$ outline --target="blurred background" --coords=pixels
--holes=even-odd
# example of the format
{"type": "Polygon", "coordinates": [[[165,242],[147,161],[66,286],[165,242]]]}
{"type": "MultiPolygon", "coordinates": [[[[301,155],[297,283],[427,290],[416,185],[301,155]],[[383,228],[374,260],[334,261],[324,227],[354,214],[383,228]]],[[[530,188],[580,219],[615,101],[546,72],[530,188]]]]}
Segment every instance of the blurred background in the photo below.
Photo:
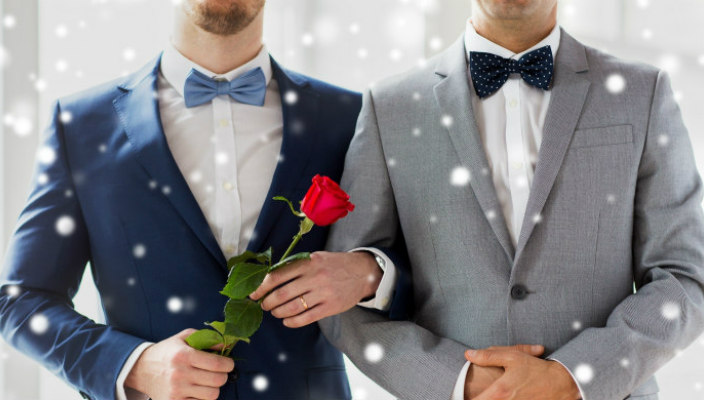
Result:
{"type": "MultiPolygon", "coordinates": [[[[0,64],[2,75],[0,83],[0,252],[4,252],[9,237],[28,193],[38,136],[50,115],[50,104],[54,99],[131,72],[156,56],[168,41],[174,0],[0,0],[0,64]]],[[[447,47],[459,37],[471,12],[470,0],[269,0],[266,9],[265,40],[275,58],[289,68],[359,91],[377,80],[415,66],[447,47]]],[[[704,168],[704,0],[560,0],[560,24],[584,43],[624,58],[654,64],[669,72],[693,143],[700,171],[704,168]]],[[[64,400],[81,399],[79,395],[53,375],[0,341],[0,400],[64,400]]],[[[662,400],[704,400],[704,335],[658,372],[662,400]]],[[[348,363],[354,399],[383,400],[393,398],[348,363]]],[[[103,318],[88,268],[75,302],[79,311],[99,321],[103,318]]]]}

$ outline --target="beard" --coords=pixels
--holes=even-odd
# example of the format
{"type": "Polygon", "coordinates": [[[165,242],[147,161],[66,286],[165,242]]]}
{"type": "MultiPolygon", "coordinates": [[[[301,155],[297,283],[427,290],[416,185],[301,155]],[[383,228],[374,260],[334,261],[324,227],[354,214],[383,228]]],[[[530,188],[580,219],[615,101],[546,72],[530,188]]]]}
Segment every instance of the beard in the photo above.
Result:
{"type": "Polygon", "coordinates": [[[225,1],[209,0],[183,0],[182,4],[185,14],[199,27],[207,32],[217,35],[224,36],[235,35],[251,24],[261,11],[265,4],[265,0],[229,0],[225,1]]]}

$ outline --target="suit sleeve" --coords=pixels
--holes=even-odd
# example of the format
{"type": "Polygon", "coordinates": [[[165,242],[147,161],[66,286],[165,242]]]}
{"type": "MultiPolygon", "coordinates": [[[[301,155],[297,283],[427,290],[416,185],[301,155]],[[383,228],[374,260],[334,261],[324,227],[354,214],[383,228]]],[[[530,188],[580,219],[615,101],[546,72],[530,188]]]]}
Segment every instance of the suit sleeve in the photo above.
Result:
{"type": "MultiPolygon", "coordinates": [[[[320,321],[321,329],[331,343],[343,351],[359,369],[397,397],[412,400],[439,399],[450,399],[458,374],[465,362],[463,354],[466,347],[461,343],[441,337],[411,321],[392,321],[387,316],[357,307],[349,311],[320,321]]],[[[402,240],[394,196],[385,160],[371,93],[366,93],[356,131],[347,154],[341,185],[356,203],[356,211],[332,226],[327,248],[332,251],[344,251],[357,247],[373,247],[385,250],[398,247],[398,241],[402,240]]]]}
{"type": "Polygon", "coordinates": [[[123,364],[131,353],[143,340],[95,322],[74,310],[72,299],[77,290],[86,265],[90,258],[89,236],[74,186],[64,144],[60,104],[56,103],[51,124],[44,134],[38,158],[33,188],[10,241],[0,282],[0,331],[7,342],[35,360],[73,386],[86,398],[109,400],[116,399],[116,381],[123,364]]]}
{"type": "Polygon", "coordinates": [[[651,376],[680,350],[694,341],[704,328],[704,218],[702,211],[702,183],[697,171],[689,138],[666,75],[659,73],[655,86],[646,139],[638,170],[634,210],[632,266],[637,292],[625,298],[611,313],[605,326],[585,330],[550,356],[566,365],[579,382],[586,400],[623,399],[633,389],[651,376]]]}

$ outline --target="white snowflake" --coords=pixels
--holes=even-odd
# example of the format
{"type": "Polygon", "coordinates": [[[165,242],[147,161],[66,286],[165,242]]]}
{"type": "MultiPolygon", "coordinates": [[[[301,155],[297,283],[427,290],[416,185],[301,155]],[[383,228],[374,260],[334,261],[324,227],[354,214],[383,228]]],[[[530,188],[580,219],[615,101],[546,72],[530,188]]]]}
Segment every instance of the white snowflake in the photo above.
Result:
{"type": "Polygon", "coordinates": [[[21,292],[21,290],[19,286],[15,285],[9,285],[6,290],[7,291],[7,295],[11,298],[17,297],[21,292]]]}
{"type": "Polygon", "coordinates": [[[72,120],[72,113],[69,111],[62,111],[60,114],[60,121],[65,124],[67,124],[71,122],[72,120]]]}
{"type": "Polygon", "coordinates": [[[166,185],[162,187],[162,192],[164,195],[168,195],[171,194],[171,190],[170,186],[166,185]]]}
{"type": "Polygon", "coordinates": [[[99,152],[101,153],[105,153],[107,150],[107,146],[104,144],[100,144],[98,148],[99,152]]]}
{"type": "Polygon", "coordinates": [[[136,278],[132,277],[129,277],[126,282],[128,286],[134,286],[136,283],[136,278]]]}
{"type": "Polygon", "coordinates": [[[658,66],[665,71],[672,75],[676,74],[679,70],[681,65],[681,61],[676,55],[670,54],[665,54],[660,57],[658,62],[658,66]]]}
{"type": "Polygon", "coordinates": [[[422,132],[420,128],[416,127],[412,129],[412,132],[413,136],[418,137],[422,134],[422,132]]]}
{"type": "Polygon", "coordinates": [[[704,390],[704,384],[701,382],[695,382],[693,386],[695,391],[702,391],[703,388],[704,390]]]}
{"type": "Polygon", "coordinates": [[[17,136],[23,137],[28,135],[33,131],[33,126],[32,122],[29,118],[23,117],[16,117],[13,122],[13,130],[17,136]]]}
{"type": "Polygon", "coordinates": [[[48,330],[49,326],[49,322],[48,318],[44,315],[39,313],[32,316],[29,322],[30,328],[32,332],[38,335],[42,335],[48,330]]]}
{"type": "Polygon", "coordinates": [[[253,387],[256,391],[261,392],[262,392],[266,391],[269,385],[269,382],[266,376],[265,376],[261,374],[255,376],[252,382],[253,387]]]}
{"type": "Polygon", "coordinates": [[[366,48],[362,47],[357,50],[357,56],[361,59],[366,59],[368,56],[368,51],[366,48]]]}
{"type": "Polygon", "coordinates": [[[576,320],[572,322],[572,326],[571,324],[573,330],[578,331],[582,329],[582,325],[581,321],[577,320],[576,320]]]}
{"type": "Polygon", "coordinates": [[[37,158],[38,162],[44,165],[49,165],[53,163],[56,159],[56,152],[51,148],[47,146],[42,146],[37,153],[37,158]]]}
{"type": "Polygon", "coordinates": [[[488,220],[492,220],[496,218],[496,211],[494,210],[488,210],[486,214],[486,216],[488,220]]]}
{"type": "Polygon", "coordinates": [[[34,85],[35,89],[39,92],[43,92],[47,88],[47,84],[45,80],[40,78],[36,80],[34,85]]]}
{"type": "Polygon", "coordinates": [[[167,302],[166,307],[167,305],[167,310],[172,313],[178,313],[182,310],[184,305],[182,299],[178,297],[174,296],[168,299],[167,302]]]}
{"type": "Polygon", "coordinates": [[[55,66],[56,70],[59,72],[63,72],[67,70],[68,68],[68,64],[66,60],[60,59],[56,61],[55,66]]]}
{"type": "Polygon", "coordinates": [[[68,33],[68,29],[65,25],[61,24],[55,28],[55,33],[57,37],[62,38],[66,37],[68,33]]]}
{"type": "Polygon", "coordinates": [[[580,364],[576,366],[574,373],[575,379],[580,383],[585,384],[590,383],[594,376],[593,368],[589,365],[585,364],[580,364]]]}
{"type": "Polygon", "coordinates": [[[349,27],[349,32],[352,34],[356,34],[360,32],[360,28],[359,24],[355,23],[352,23],[349,27]]]}
{"type": "Polygon", "coordinates": [[[626,80],[621,74],[615,73],[608,76],[606,80],[606,87],[609,92],[613,94],[618,94],[624,91],[626,87],[626,80]]]}
{"type": "Polygon", "coordinates": [[[64,193],[64,196],[67,198],[71,198],[73,195],[73,191],[70,189],[66,189],[64,193]]]}
{"type": "Polygon", "coordinates": [[[641,37],[642,35],[643,39],[648,40],[652,38],[653,36],[653,31],[650,29],[646,29],[648,28],[641,30],[641,37]]]}
{"type": "Polygon", "coordinates": [[[150,180],[148,186],[149,184],[149,188],[153,190],[157,188],[158,187],[158,183],[154,180],[150,180]]]}
{"type": "Polygon", "coordinates": [[[292,90],[290,90],[286,92],[284,96],[284,100],[288,105],[292,105],[296,104],[298,100],[298,93],[292,90]]]}
{"type": "Polygon", "coordinates": [[[613,194],[608,194],[607,197],[607,202],[610,204],[614,204],[616,201],[616,196],[613,194]]]}
{"type": "Polygon", "coordinates": [[[144,244],[138,243],[133,248],[133,256],[138,259],[140,259],[146,256],[147,250],[146,246],[144,244]]]}
{"type": "Polygon", "coordinates": [[[670,320],[675,320],[679,318],[681,313],[681,308],[677,303],[673,302],[665,302],[661,308],[661,314],[665,319],[670,320]]]}
{"type": "Polygon", "coordinates": [[[452,117],[452,116],[446,114],[441,117],[441,123],[444,127],[448,127],[452,126],[454,121],[452,117]]]}
{"type": "Polygon", "coordinates": [[[309,33],[304,33],[301,38],[301,42],[303,45],[304,46],[308,47],[312,46],[315,40],[313,35],[309,33]]]}
{"type": "Polygon", "coordinates": [[[657,139],[658,145],[660,145],[662,147],[667,146],[669,143],[670,139],[668,135],[664,134],[660,134],[657,139]]]}
{"type": "Polygon", "coordinates": [[[622,358],[619,363],[621,367],[626,368],[630,366],[630,360],[626,358],[622,358]]]}
{"type": "Polygon", "coordinates": [[[377,363],[383,359],[384,355],[384,350],[382,346],[377,343],[370,343],[365,347],[364,354],[367,361],[371,363],[377,363]]]}
{"type": "Polygon", "coordinates": [[[287,354],[283,352],[282,352],[278,354],[278,361],[282,363],[283,363],[287,361],[287,354]]]}
{"type": "Polygon", "coordinates": [[[203,177],[202,173],[198,170],[193,170],[189,175],[189,180],[193,183],[198,183],[202,181],[203,177]]]}
{"type": "Polygon", "coordinates": [[[124,49],[122,55],[124,60],[129,62],[130,61],[134,60],[136,57],[136,53],[134,49],[129,47],[128,47],[124,49]]]}
{"type": "Polygon", "coordinates": [[[649,5],[650,1],[648,0],[637,0],[637,3],[638,7],[643,8],[647,8],[649,5]]]}
{"type": "Polygon", "coordinates": [[[430,215],[429,220],[430,223],[433,224],[437,223],[438,219],[437,216],[433,215],[430,215]]]}
{"type": "Polygon", "coordinates": [[[429,46],[433,51],[437,51],[441,49],[443,45],[443,39],[437,36],[433,36],[429,41],[429,46]]]}
{"type": "Polygon", "coordinates": [[[48,183],[49,182],[49,178],[48,174],[44,173],[42,173],[38,175],[37,179],[37,183],[40,185],[44,185],[48,183]]]}
{"type": "Polygon", "coordinates": [[[66,215],[59,217],[56,221],[55,225],[55,229],[59,235],[66,237],[71,235],[75,231],[76,225],[74,220],[71,216],[66,215]]]}
{"type": "Polygon", "coordinates": [[[532,219],[533,223],[537,224],[542,222],[543,219],[541,214],[537,213],[533,215],[532,219]]]}
{"type": "Polygon", "coordinates": [[[368,394],[367,390],[363,387],[356,387],[352,389],[352,396],[353,400],[367,400],[368,398],[368,394]]]}
{"type": "Polygon", "coordinates": [[[387,162],[388,166],[392,168],[396,166],[397,164],[397,162],[395,158],[389,158],[387,162]]]}
{"type": "Polygon", "coordinates": [[[5,28],[10,29],[14,28],[15,27],[17,22],[15,16],[11,14],[7,14],[3,19],[3,24],[5,28]]]}
{"type": "Polygon", "coordinates": [[[465,186],[469,183],[471,179],[471,175],[470,170],[463,166],[459,166],[454,168],[451,172],[450,177],[450,182],[453,186],[460,187],[465,186]]]}
{"type": "Polygon", "coordinates": [[[704,66],[704,54],[698,57],[698,63],[702,66],[704,66]]]}
{"type": "Polygon", "coordinates": [[[403,57],[403,53],[400,49],[394,48],[389,53],[389,58],[393,61],[397,62],[401,60],[403,57]]]}
{"type": "Polygon", "coordinates": [[[412,95],[413,100],[418,101],[421,99],[421,94],[418,92],[414,92],[412,95]]]}
{"type": "Polygon", "coordinates": [[[223,165],[229,162],[229,158],[226,152],[217,152],[215,156],[215,160],[217,164],[223,165]]]}

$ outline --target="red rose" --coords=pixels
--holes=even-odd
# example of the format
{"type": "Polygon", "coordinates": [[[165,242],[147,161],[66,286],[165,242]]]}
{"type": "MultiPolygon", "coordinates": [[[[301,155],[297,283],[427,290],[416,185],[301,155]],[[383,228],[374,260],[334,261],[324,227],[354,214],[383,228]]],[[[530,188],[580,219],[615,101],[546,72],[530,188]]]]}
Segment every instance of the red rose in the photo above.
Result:
{"type": "Polygon", "coordinates": [[[301,211],[318,226],[327,226],[346,216],[350,212],[354,210],[355,206],[349,200],[349,195],[342,190],[337,183],[325,176],[316,175],[312,180],[312,184],[301,203],[301,211]]]}

